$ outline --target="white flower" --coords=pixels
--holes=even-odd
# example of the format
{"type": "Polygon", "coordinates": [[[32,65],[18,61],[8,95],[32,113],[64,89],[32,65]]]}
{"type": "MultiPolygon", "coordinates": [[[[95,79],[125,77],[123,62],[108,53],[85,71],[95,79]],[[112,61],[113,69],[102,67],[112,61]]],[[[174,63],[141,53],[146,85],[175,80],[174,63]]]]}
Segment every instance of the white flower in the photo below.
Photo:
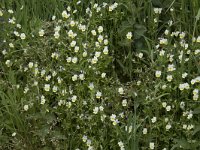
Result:
{"type": "Polygon", "coordinates": [[[167,35],[169,34],[169,30],[165,30],[164,34],[167,35]]]}
{"type": "Polygon", "coordinates": [[[13,132],[12,135],[12,137],[16,136],[16,132],[13,132]]]}
{"type": "Polygon", "coordinates": [[[29,106],[28,105],[24,105],[24,109],[26,112],[29,108],[29,106]]]}
{"type": "Polygon", "coordinates": [[[74,102],[77,100],[77,96],[75,95],[73,95],[71,99],[73,103],[74,102]]]}
{"type": "Polygon", "coordinates": [[[105,46],[103,52],[106,56],[108,53],[108,48],[109,47],[105,46]]]}
{"type": "Polygon", "coordinates": [[[154,12],[157,14],[161,14],[162,10],[162,8],[154,8],[154,12]]]}
{"type": "Polygon", "coordinates": [[[99,56],[100,58],[101,52],[97,52],[99,51],[95,52],[95,56],[98,58],[99,56]]]}
{"type": "Polygon", "coordinates": [[[83,142],[86,142],[87,140],[87,136],[84,135],[82,138],[83,142]]]}
{"type": "Polygon", "coordinates": [[[79,47],[77,46],[75,46],[74,51],[77,53],[79,51],[79,47]]]}
{"type": "Polygon", "coordinates": [[[127,100],[125,98],[122,102],[122,106],[126,107],[127,105],[127,100]]]}
{"type": "Polygon", "coordinates": [[[101,98],[102,94],[102,93],[98,91],[96,94],[96,98],[99,99],[101,98]]]}
{"type": "Polygon", "coordinates": [[[103,40],[103,36],[101,35],[98,36],[98,41],[101,43],[103,40]]]}
{"type": "Polygon", "coordinates": [[[99,109],[100,108],[96,107],[93,109],[93,113],[96,114],[98,113],[99,109]]]}
{"type": "Polygon", "coordinates": [[[106,74],[107,73],[102,73],[101,76],[103,78],[105,78],[106,74]]]}
{"type": "Polygon", "coordinates": [[[199,96],[197,95],[193,95],[193,100],[196,100],[194,101],[198,100],[199,96]]]}
{"type": "Polygon", "coordinates": [[[33,66],[34,65],[33,62],[29,62],[28,67],[31,69],[33,66]]]}
{"type": "Polygon", "coordinates": [[[98,60],[98,59],[95,55],[93,59],[92,57],[91,63],[93,64],[96,64],[98,60]]]}
{"type": "Polygon", "coordinates": [[[186,78],[188,74],[186,72],[182,74],[182,78],[186,78]]]}
{"type": "Polygon", "coordinates": [[[75,21],[71,20],[73,21],[70,21],[70,25],[72,28],[75,24],[75,21]]]}
{"type": "Polygon", "coordinates": [[[144,57],[143,56],[143,53],[139,53],[138,56],[140,58],[144,57]]]}
{"type": "Polygon", "coordinates": [[[0,16],[3,16],[3,13],[0,9],[0,16]]]}
{"type": "Polygon", "coordinates": [[[147,128],[143,128],[143,134],[147,134],[147,128]]]}
{"type": "Polygon", "coordinates": [[[77,63],[78,59],[77,57],[73,57],[72,60],[73,63],[77,63]]]}
{"type": "Polygon", "coordinates": [[[158,118],[154,117],[151,119],[152,123],[154,123],[158,120],[156,119],[158,118]]]}
{"type": "Polygon", "coordinates": [[[10,60],[6,60],[5,64],[6,64],[9,68],[12,64],[10,60]]]}
{"type": "Polygon", "coordinates": [[[83,57],[86,57],[87,56],[87,52],[85,50],[83,53],[83,57]]]}
{"type": "Polygon", "coordinates": [[[161,71],[157,70],[155,73],[155,75],[158,79],[161,75],[161,71]]]}
{"type": "Polygon", "coordinates": [[[124,89],[121,87],[119,88],[118,89],[119,94],[122,94],[120,95],[124,94],[124,89]]]}
{"type": "Polygon", "coordinates": [[[179,36],[182,40],[185,36],[186,35],[185,32],[181,32],[179,35],[179,36]]]}
{"type": "Polygon", "coordinates": [[[79,76],[80,80],[84,80],[85,78],[84,74],[80,74],[79,76]]]}
{"type": "Polygon", "coordinates": [[[68,17],[69,19],[70,13],[69,15],[65,9],[62,13],[62,17],[67,19],[68,17]]]}
{"type": "Polygon", "coordinates": [[[53,90],[52,88],[53,92],[57,92],[58,88],[57,86],[53,86],[53,90]]]}
{"type": "Polygon", "coordinates": [[[57,30],[54,34],[54,36],[57,40],[60,36],[59,31],[58,33],[57,30]]]}
{"type": "Polygon", "coordinates": [[[115,113],[114,115],[113,113],[110,117],[111,122],[112,121],[115,121],[116,117],[115,113]]]}
{"type": "Polygon", "coordinates": [[[131,40],[132,36],[132,32],[128,32],[126,35],[127,39],[131,40]]]}
{"type": "Polygon", "coordinates": [[[171,106],[167,106],[166,109],[166,111],[170,111],[171,110],[171,106]]]}
{"type": "Polygon", "coordinates": [[[168,43],[168,40],[163,38],[160,39],[160,44],[165,45],[169,44],[168,43]]]}
{"type": "Polygon", "coordinates": [[[172,75],[167,75],[167,81],[171,82],[173,78],[172,75]]]}
{"type": "Polygon", "coordinates": [[[101,26],[98,27],[98,31],[99,33],[103,32],[103,27],[101,26]]]}
{"type": "Polygon", "coordinates": [[[171,124],[167,124],[166,126],[166,130],[169,130],[171,128],[171,124]]]}
{"type": "Polygon", "coordinates": [[[42,29],[39,31],[39,35],[40,37],[44,36],[44,30],[42,29]]]}
{"type": "Polygon", "coordinates": [[[45,91],[49,91],[50,89],[50,85],[49,84],[45,84],[44,89],[45,91]]]}
{"type": "Polygon", "coordinates": [[[12,11],[14,10],[9,9],[8,12],[11,14],[15,13],[12,11]]]}
{"type": "Polygon", "coordinates": [[[93,36],[96,36],[97,34],[95,30],[92,30],[91,32],[93,36]]]}
{"type": "Polygon", "coordinates": [[[165,102],[163,102],[162,105],[165,109],[167,105],[167,103],[165,102]]]}
{"type": "Polygon", "coordinates": [[[41,99],[40,105],[41,103],[41,105],[45,104],[45,100],[46,101],[44,96],[42,94],[41,99]]]}
{"type": "Polygon", "coordinates": [[[122,141],[118,142],[118,144],[120,148],[123,147],[124,147],[124,145],[122,141]]]}
{"type": "Polygon", "coordinates": [[[170,72],[176,70],[176,67],[175,69],[174,64],[169,64],[168,67],[168,71],[170,72]]]}
{"type": "Polygon", "coordinates": [[[26,37],[25,33],[21,33],[20,36],[20,37],[23,41],[26,37]]]}
{"type": "Polygon", "coordinates": [[[76,41],[72,41],[70,44],[71,47],[75,47],[76,45],[76,41]]]}
{"type": "Polygon", "coordinates": [[[108,43],[108,39],[105,39],[104,41],[104,45],[108,45],[109,41],[108,43]]]}
{"type": "Polygon", "coordinates": [[[200,36],[198,36],[196,40],[197,43],[200,43],[200,36]]]}
{"type": "Polygon", "coordinates": [[[103,111],[104,109],[103,105],[102,107],[101,105],[99,108],[100,111],[103,111]]]}
{"type": "Polygon", "coordinates": [[[72,81],[76,81],[78,77],[79,76],[75,74],[75,75],[72,76],[72,81]]]}
{"type": "Polygon", "coordinates": [[[89,86],[88,86],[90,90],[93,90],[94,88],[94,84],[92,83],[90,83],[89,86]]]}
{"type": "Polygon", "coordinates": [[[153,142],[152,143],[151,141],[149,145],[150,149],[154,149],[155,146],[153,142]]]}

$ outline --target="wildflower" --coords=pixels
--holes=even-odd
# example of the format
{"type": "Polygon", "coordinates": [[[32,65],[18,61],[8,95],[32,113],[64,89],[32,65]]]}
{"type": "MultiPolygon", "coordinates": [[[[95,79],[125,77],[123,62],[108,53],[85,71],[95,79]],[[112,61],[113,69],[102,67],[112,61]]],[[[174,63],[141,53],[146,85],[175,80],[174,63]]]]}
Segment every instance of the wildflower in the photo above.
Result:
{"type": "Polygon", "coordinates": [[[77,53],[79,51],[79,47],[77,46],[75,46],[74,51],[77,53]]]}
{"type": "Polygon", "coordinates": [[[93,109],[93,113],[96,114],[98,113],[99,109],[100,108],[96,107],[93,109]]]}
{"type": "Polygon", "coordinates": [[[162,8],[154,8],[154,12],[157,14],[161,14],[162,10],[162,8]]]}
{"type": "Polygon", "coordinates": [[[171,110],[171,106],[167,106],[166,109],[166,111],[170,111],[171,110]]]}
{"type": "Polygon", "coordinates": [[[0,16],[3,16],[3,13],[0,9],[0,16]]]}
{"type": "Polygon", "coordinates": [[[76,41],[72,41],[70,44],[71,47],[75,47],[76,45],[76,41]]]}
{"type": "Polygon", "coordinates": [[[11,43],[9,43],[9,47],[14,48],[14,45],[11,43]]]}
{"type": "Polygon", "coordinates": [[[39,32],[39,36],[42,37],[44,34],[44,30],[42,28],[39,32]]]}
{"type": "Polygon", "coordinates": [[[54,93],[57,92],[58,88],[57,86],[53,86],[53,89],[52,89],[54,93]]]}
{"type": "Polygon", "coordinates": [[[110,117],[110,119],[112,122],[115,121],[116,117],[115,113],[114,115],[113,113],[110,117]]]}
{"type": "Polygon", "coordinates": [[[96,64],[98,60],[98,59],[95,55],[93,59],[92,57],[91,63],[93,64],[96,64]]]}
{"type": "Polygon", "coordinates": [[[154,149],[155,146],[153,142],[152,143],[151,141],[149,145],[150,149],[154,149]]]}
{"type": "Polygon", "coordinates": [[[125,98],[122,102],[122,106],[126,107],[127,105],[127,100],[125,98]]]}
{"type": "Polygon", "coordinates": [[[26,112],[29,108],[29,106],[28,105],[24,105],[24,109],[26,112]]]}
{"type": "Polygon", "coordinates": [[[106,56],[108,53],[108,48],[109,47],[105,46],[103,52],[106,56]]]}
{"type": "Polygon", "coordinates": [[[139,53],[138,56],[140,58],[144,57],[143,56],[143,53],[139,53]]]}
{"type": "Polygon", "coordinates": [[[78,59],[77,57],[74,57],[73,56],[72,61],[74,64],[77,63],[78,59]]]}
{"type": "Polygon", "coordinates": [[[82,138],[83,142],[86,142],[87,140],[87,136],[84,135],[82,138]]]}
{"type": "Polygon", "coordinates": [[[54,36],[57,40],[60,36],[59,31],[58,33],[57,30],[54,34],[54,36]]]}
{"type": "Polygon", "coordinates": [[[105,39],[104,41],[104,45],[108,45],[108,39],[105,39]]]}
{"type": "Polygon", "coordinates": [[[177,69],[174,67],[174,64],[169,64],[168,67],[168,71],[171,72],[177,69]]]}
{"type": "Polygon", "coordinates": [[[98,58],[99,56],[100,58],[101,52],[95,52],[95,56],[98,58]]]}
{"type": "Polygon", "coordinates": [[[74,102],[77,100],[77,96],[75,95],[73,95],[71,99],[73,103],[74,102]]]}
{"type": "Polygon", "coordinates": [[[78,77],[79,76],[75,74],[75,75],[72,76],[72,81],[76,81],[78,77]]]}
{"type": "Polygon", "coordinates": [[[107,73],[102,73],[101,76],[103,78],[105,78],[106,74],[107,73]]]}
{"type": "MultiPolygon", "coordinates": [[[[87,52],[85,50],[83,53],[83,57],[86,57],[87,56],[87,52]]],[[[97,58],[97,60],[98,60],[98,59],[97,58]]]]}
{"type": "Polygon", "coordinates": [[[186,35],[185,32],[181,32],[179,35],[179,36],[182,40],[185,36],[186,35]]]}
{"type": "Polygon", "coordinates": [[[154,123],[158,120],[156,119],[158,118],[154,117],[151,119],[152,123],[154,123]]]}
{"type": "Polygon", "coordinates": [[[168,40],[163,38],[160,39],[160,44],[165,45],[169,44],[168,43],[168,40]]]}
{"type": "Polygon", "coordinates": [[[49,84],[45,84],[44,89],[45,91],[49,91],[50,89],[50,85],[49,84]]]}
{"type": "Polygon", "coordinates": [[[126,35],[127,39],[131,40],[132,36],[132,32],[128,32],[126,35]]]}
{"type": "Polygon", "coordinates": [[[171,128],[171,124],[167,124],[166,126],[166,130],[169,130],[171,128]]]}
{"type": "Polygon", "coordinates": [[[155,74],[155,75],[158,79],[161,75],[161,71],[157,70],[155,74]]]}
{"type": "Polygon", "coordinates": [[[45,100],[46,101],[44,96],[42,94],[41,99],[41,100],[40,104],[43,105],[45,104],[45,100]]]}
{"type": "Polygon", "coordinates": [[[98,91],[96,94],[96,98],[99,99],[101,98],[102,94],[102,93],[98,91]]]}
{"type": "Polygon", "coordinates": [[[62,13],[62,17],[67,19],[68,17],[69,19],[70,13],[69,15],[65,9],[62,13]]]}
{"type": "Polygon", "coordinates": [[[88,86],[90,90],[93,90],[94,88],[94,84],[92,83],[90,83],[89,86],[88,86]]]}
{"type": "Polygon", "coordinates": [[[34,65],[33,62],[29,62],[28,67],[31,69],[33,66],[34,65]]]}
{"type": "Polygon", "coordinates": [[[16,132],[13,132],[12,135],[12,137],[16,136],[16,132]]]}
{"type": "Polygon", "coordinates": [[[6,60],[5,64],[7,65],[7,67],[13,66],[12,65],[12,64],[10,60],[6,60]]]}
{"type": "Polygon", "coordinates": [[[23,41],[26,37],[27,36],[23,33],[22,34],[21,32],[20,37],[23,41]]]}
{"type": "Polygon", "coordinates": [[[100,111],[103,111],[104,109],[103,105],[102,107],[101,105],[99,108],[100,111]]]}
{"type": "Polygon", "coordinates": [[[103,36],[101,35],[98,36],[98,41],[101,43],[103,40],[103,36]]]}
{"type": "Polygon", "coordinates": [[[165,102],[163,102],[162,105],[165,109],[167,105],[167,103],[165,102]]]}
{"type": "Polygon", "coordinates": [[[147,134],[147,128],[143,128],[143,134],[147,134]]]}
{"type": "Polygon", "coordinates": [[[182,74],[182,78],[186,78],[188,74],[186,72],[182,74]]]}
{"type": "Polygon", "coordinates": [[[120,95],[124,94],[124,89],[121,87],[119,88],[118,89],[119,94],[122,94],[120,95]]]}
{"type": "Polygon", "coordinates": [[[172,75],[167,75],[167,81],[171,82],[173,78],[172,75]]]}
{"type": "Polygon", "coordinates": [[[103,32],[103,27],[101,26],[98,27],[98,31],[99,33],[103,32]]]}
{"type": "Polygon", "coordinates": [[[92,30],[91,32],[93,36],[96,36],[97,34],[95,30],[92,30]]]}
{"type": "Polygon", "coordinates": [[[73,27],[75,26],[75,21],[71,20],[73,21],[70,21],[70,26],[73,27]]]}
{"type": "Polygon", "coordinates": [[[198,36],[196,40],[197,43],[200,43],[200,36],[198,36]]]}

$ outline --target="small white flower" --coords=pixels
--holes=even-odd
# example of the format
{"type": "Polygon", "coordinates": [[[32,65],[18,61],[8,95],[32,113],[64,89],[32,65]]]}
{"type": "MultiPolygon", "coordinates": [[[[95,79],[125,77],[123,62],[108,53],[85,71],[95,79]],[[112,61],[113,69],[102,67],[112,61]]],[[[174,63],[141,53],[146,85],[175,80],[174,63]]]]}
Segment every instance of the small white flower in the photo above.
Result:
{"type": "Polygon", "coordinates": [[[45,104],[45,100],[46,101],[44,96],[42,94],[41,99],[41,100],[40,104],[43,105],[45,104]]]}
{"type": "Polygon", "coordinates": [[[70,13],[69,15],[65,9],[62,13],[62,17],[67,19],[68,17],[69,19],[70,13]]]}
{"type": "Polygon", "coordinates": [[[54,34],[54,36],[57,40],[60,36],[59,31],[58,33],[57,30],[54,34]]]}
{"type": "Polygon", "coordinates": [[[76,81],[78,78],[78,74],[77,76],[76,74],[72,76],[72,81],[76,81]]]}
{"type": "Polygon", "coordinates": [[[93,90],[94,88],[94,84],[92,83],[90,83],[89,86],[88,86],[90,90],[93,90]]]}
{"type": "Polygon", "coordinates": [[[171,128],[171,124],[167,124],[166,126],[166,130],[169,130],[171,128]]]}
{"type": "Polygon", "coordinates": [[[188,74],[186,72],[182,74],[182,78],[186,78],[188,74]]]}
{"type": "Polygon", "coordinates": [[[21,33],[20,36],[20,37],[23,41],[26,37],[25,33],[21,33]]]}
{"type": "Polygon", "coordinates": [[[131,40],[132,36],[132,32],[128,32],[126,35],[127,39],[131,40]]]}
{"type": "Polygon", "coordinates": [[[57,86],[53,86],[53,89],[52,89],[54,93],[57,92],[58,88],[57,86]]]}
{"type": "Polygon", "coordinates": [[[76,45],[76,41],[72,41],[70,44],[71,47],[75,47],[76,45]]]}
{"type": "Polygon", "coordinates": [[[71,99],[73,103],[74,102],[77,100],[77,96],[75,95],[73,95],[71,99]]]}
{"type": "Polygon", "coordinates": [[[93,109],[93,113],[96,114],[98,113],[99,109],[100,108],[96,107],[93,109]]]}
{"type": "Polygon", "coordinates": [[[74,57],[73,56],[72,61],[74,64],[77,63],[78,59],[77,57],[74,57]]]}
{"type": "Polygon", "coordinates": [[[85,78],[84,74],[80,74],[79,77],[80,80],[84,80],[85,78]]]}
{"type": "Polygon", "coordinates": [[[33,66],[34,65],[33,62],[29,62],[28,67],[31,69],[33,66]]]}
{"type": "Polygon", "coordinates": [[[93,64],[96,64],[98,60],[98,59],[95,55],[93,59],[92,57],[91,63],[93,64]]]}
{"type": "Polygon", "coordinates": [[[110,117],[111,122],[112,121],[115,121],[116,117],[115,113],[114,115],[113,113],[110,117]]]}
{"type": "Polygon", "coordinates": [[[101,33],[103,32],[103,27],[101,26],[98,27],[98,32],[101,33]]]}
{"type": "Polygon", "coordinates": [[[84,135],[82,138],[83,142],[86,142],[87,140],[87,136],[84,135]]]}
{"type": "Polygon", "coordinates": [[[3,16],[3,13],[0,9],[0,16],[3,16]]]}
{"type": "Polygon", "coordinates": [[[102,93],[98,91],[96,94],[96,98],[99,99],[101,98],[102,94],[102,93]]]}
{"type": "Polygon", "coordinates": [[[44,30],[42,29],[39,31],[39,35],[40,37],[44,36],[44,30]]]}
{"type": "Polygon", "coordinates": [[[92,30],[91,32],[93,36],[96,36],[97,34],[95,30],[92,30]]]}
{"type": "Polygon", "coordinates": [[[46,91],[50,91],[50,85],[49,84],[45,84],[44,89],[46,91]]]}
{"type": "Polygon", "coordinates": [[[120,95],[124,94],[124,89],[121,87],[119,88],[118,89],[119,94],[122,94],[120,95]]]}
{"type": "Polygon", "coordinates": [[[161,75],[161,71],[157,70],[155,73],[155,75],[158,79],[161,75]]]}
{"type": "Polygon", "coordinates": [[[155,146],[153,142],[152,143],[151,141],[149,145],[150,149],[154,149],[155,146]]]}
{"type": "Polygon", "coordinates": [[[158,118],[154,117],[151,119],[152,123],[154,123],[158,120],[156,119],[158,118]]]}
{"type": "Polygon", "coordinates": [[[12,135],[12,137],[16,136],[16,132],[13,132],[12,135]]]}
{"type": "Polygon", "coordinates": [[[163,102],[162,105],[165,109],[167,105],[167,103],[165,102],[163,102]]]}
{"type": "Polygon", "coordinates": [[[126,107],[127,105],[127,100],[125,98],[122,102],[122,106],[126,107]]]}
{"type": "Polygon", "coordinates": [[[29,106],[28,105],[24,105],[24,109],[26,112],[29,108],[29,106]]]}
{"type": "Polygon", "coordinates": [[[143,128],[143,134],[147,134],[147,128],[143,128]]]}
{"type": "Polygon", "coordinates": [[[101,76],[103,78],[105,78],[106,74],[107,73],[102,73],[101,76]]]}
{"type": "Polygon", "coordinates": [[[173,78],[172,75],[167,75],[167,81],[171,82],[173,78]]]}
{"type": "Polygon", "coordinates": [[[166,109],[166,111],[170,111],[171,110],[171,106],[167,106],[166,109]]]}
{"type": "Polygon", "coordinates": [[[109,47],[105,46],[103,52],[106,56],[108,53],[108,48],[109,47]]]}

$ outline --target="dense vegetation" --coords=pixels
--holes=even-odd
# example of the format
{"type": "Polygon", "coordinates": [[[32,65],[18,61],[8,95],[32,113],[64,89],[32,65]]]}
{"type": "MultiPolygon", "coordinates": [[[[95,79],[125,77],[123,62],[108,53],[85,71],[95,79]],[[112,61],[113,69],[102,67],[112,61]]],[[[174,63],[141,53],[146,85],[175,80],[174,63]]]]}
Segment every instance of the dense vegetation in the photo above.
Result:
{"type": "Polygon", "coordinates": [[[200,76],[200,27],[199,23],[200,15],[200,0],[118,0],[114,1],[102,0],[82,1],[74,0],[70,1],[66,0],[0,0],[0,7],[0,142],[0,150],[28,150],[37,149],[46,150],[57,149],[82,150],[86,149],[91,150],[145,150],[149,149],[162,150],[172,150],[187,149],[196,150],[200,149],[200,108],[199,104],[200,76]]]}

